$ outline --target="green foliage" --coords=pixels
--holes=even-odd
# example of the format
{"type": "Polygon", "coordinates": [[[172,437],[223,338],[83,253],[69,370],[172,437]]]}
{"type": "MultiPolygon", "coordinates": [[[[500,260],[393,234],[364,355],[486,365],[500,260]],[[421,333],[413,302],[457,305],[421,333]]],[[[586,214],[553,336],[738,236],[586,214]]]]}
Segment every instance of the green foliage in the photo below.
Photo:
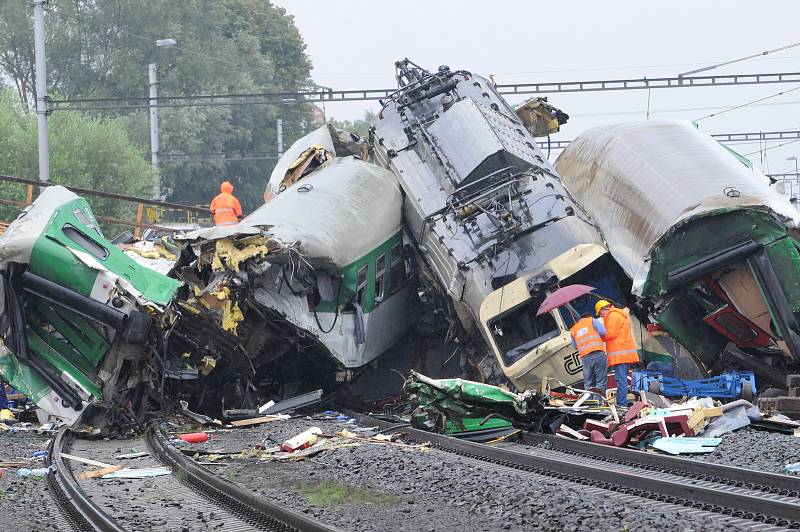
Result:
{"type": "Polygon", "coordinates": [[[375,113],[369,110],[365,110],[363,119],[353,121],[347,120],[338,120],[332,117],[327,121],[333,126],[358,135],[363,138],[367,138],[370,127],[375,123],[375,113]]]}
{"type": "MultiPolygon", "coordinates": [[[[181,0],[58,0],[49,3],[46,19],[49,93],[57,92],[71,98],[146,97],[148,63],[158,63],[160,96],[234,93],[291,92],[307,84],[311,65],[299,32],[285,10],[266,0],[181,0]],[[179,46],[175,48],[156,48],[155,39],[174,38],[179,46]]],[[[223,180],[231,180],[246,212],[262,204],[263,191],[276,160],[207,160],[219,152],[267,157],[277,153],[276,118],[284,119],[284,146],[306,133],[310,110],[309,105],[289,103],[285,105],[255,105],[188,107],[163,107],[159,108],[161,168],[162,182],[170,200],[193,204],[208,204],[223,180]],[[194,154],[190,157],[167,157],[174,153],[194,154]]],[[[0,0],[0,79],[9,79],[24,105],[30,106],[34,92],[32,69],[32,11],[28,3],[17,0],[0,0]]],[[[145,153],[149,150],[148,116],[145,110],[104,111],[102,116],[119,116],[132,141],[145,153]]]]}
{"type": "Polygon", "coordinates": [[[403,500],[399,497],[391,493],[375,490],[361,486],[354,486],[325,481],[317,483],[300,483],[297,490],[305,496],[311,506],[329,508],[337,508],[349,504],[363,505],[370,504],[381,506],[395,505],[403,500]]]}
{"type": "MultiPolygon", "coordinates": [[[[51,181],[55,183],[138,196],[148,196],[155,173],[138,148],[132,144],[119,120],[89,117],[74,113],[53,114],[49,120],[50,144],[50,165],[51,181]]],[[[0,173],[34,179],[38,174],[37,129],[35,115],[19,104],[8,90],[0,92],[0,173]]],[[[96,214],[132,220],[137,206],[116,201],[88,197],[96,214]]],[[[0,198],[23,201],[26,195],[26,186],[0,182],[0,198]]],[[[0,211],[0,219],[10,220],[20,208],[5,206],[0,211]]]]}

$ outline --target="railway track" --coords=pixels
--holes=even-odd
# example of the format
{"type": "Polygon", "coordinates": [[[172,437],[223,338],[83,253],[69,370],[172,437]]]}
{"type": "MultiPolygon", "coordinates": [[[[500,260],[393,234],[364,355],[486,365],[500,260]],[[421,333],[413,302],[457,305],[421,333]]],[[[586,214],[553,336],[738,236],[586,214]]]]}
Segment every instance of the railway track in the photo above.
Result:
{"type": "Polygon", "coordinates": [[[189,530],[219,528],[227,531],[266,530],[280,532],[332,532],[338,529],[260,497],[231,483],[190,459],[172,447],[159,429],[153,425],[142,440],[100,441],[77,440],[65,429],[59,432],[50,447],[49,464],[55,469],[48,479],[58,504],[72,529],[83,531],[121,532],[131,530],[180,529],[189,530]],[[114,453],[118,453],[121,446],[130,446],[138,443],[147,446],[152,456],[136,466],[167,465],[172,471],[172,475],[132,481],[146,492],[137,497],[129,484],[114,484],[109,481],[95,480],[80,481],[74,476],[71,461],[61,456],[71,450],[76,454],[110,462],[114,453]]]}
{"type": "MultiPolygon", "coordinates": [[[[800,529],[800,480],[789,476],[734,468],[720,465],[591,444],[539,435],[525,435],[523,442],[534,447],[516,444],[494,445],[481,444],[407,427],[397,428],[419,442],[429,442],[436,448],[473,459],[556,478],[566,481],[702,511],[721,516],[765,524],[778,528],[800,529]]],[[[389,429],[396,425],[367,415],[350,412],[365,425],[389,429]]]]}

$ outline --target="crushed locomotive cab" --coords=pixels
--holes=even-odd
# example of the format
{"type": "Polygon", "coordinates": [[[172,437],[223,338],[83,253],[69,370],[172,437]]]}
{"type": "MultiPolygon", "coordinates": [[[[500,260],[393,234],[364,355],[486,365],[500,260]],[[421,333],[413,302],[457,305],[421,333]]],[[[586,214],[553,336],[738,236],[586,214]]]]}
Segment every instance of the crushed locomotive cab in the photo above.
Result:
{"type": "Polygon", "coordinates": [[[2,276],[0,307],[0,333],[5,344],[0,361],[0,373],[3,379],[22,392],[43,410],[74,426],[80,418],[88,426],[121,430],[137,426],[145,417],[148,409],[161,407],[159,364],[165,353],[165,335],[177,319],[172,304],[179,282],[137,264],[105,238],[86,201],[62,187],[54,186],[46,189],[8,228],[0,238],[0,269],[2,276]]]}

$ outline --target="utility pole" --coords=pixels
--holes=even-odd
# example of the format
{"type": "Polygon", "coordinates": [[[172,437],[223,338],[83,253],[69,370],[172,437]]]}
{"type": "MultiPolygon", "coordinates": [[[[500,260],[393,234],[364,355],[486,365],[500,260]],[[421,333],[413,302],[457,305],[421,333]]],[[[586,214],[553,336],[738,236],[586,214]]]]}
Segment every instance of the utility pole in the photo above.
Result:
{"type": "Polygon", "coordinates": [[[280,158],[283,154],[283,120],[279,118],[276,123],[277,131],[277,154],[280,158]]]}
{"type": "Polygon", "coordinates": [[[36,104],[38,139],[39,180],[45,182],[49,181],[49,161],[47,109],[46,78],[45,45],[44,8],[48,0],[34,0],[32,4],[34,9],[34,43],[35,65],[36,99],[36,104]]]}
{"type": "Polygon", "coordinates": [[[158,94],[157,63],[150,63],[148,72],[149,86],[150,137],[150,144],[151,162],[156,174],[153,186],[153,199],[160,199],[160,176],[158,173],[158,153],[159,149],[158,126],[157,101],[158,94]]]}

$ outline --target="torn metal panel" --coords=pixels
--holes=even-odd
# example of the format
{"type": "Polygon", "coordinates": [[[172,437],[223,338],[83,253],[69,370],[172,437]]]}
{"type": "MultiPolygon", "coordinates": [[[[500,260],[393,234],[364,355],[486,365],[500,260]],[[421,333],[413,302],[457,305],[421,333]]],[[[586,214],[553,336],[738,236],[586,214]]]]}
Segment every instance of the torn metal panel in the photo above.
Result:
{"type": "Polygon", "coordinates": [[[285,190],[326,161],[336,157],[356,156],[364,160],[368,159],[363,140],[355,134],[335,128],[330,124],[326,124],[298,140],[282,155],[272,172],[264,194],[265,203],[285,190]]]}
{"type": "Polygon", "coordinates": [[[414,410],[412,414],[412,424],[420,428],[442,432],[456,432],[497,428],[496,422],[503,419],[509,426],[513,419],[527,424],[544,416],[544,409],[539,400],[543,398],[532,392],[515,393],[491,385],[460,379],[433,379],[419,373],[412,371],[405,384],[404,389],[414,410]],[[496,418],[493,423],[489,422],[492,417],[496,418]]]}

